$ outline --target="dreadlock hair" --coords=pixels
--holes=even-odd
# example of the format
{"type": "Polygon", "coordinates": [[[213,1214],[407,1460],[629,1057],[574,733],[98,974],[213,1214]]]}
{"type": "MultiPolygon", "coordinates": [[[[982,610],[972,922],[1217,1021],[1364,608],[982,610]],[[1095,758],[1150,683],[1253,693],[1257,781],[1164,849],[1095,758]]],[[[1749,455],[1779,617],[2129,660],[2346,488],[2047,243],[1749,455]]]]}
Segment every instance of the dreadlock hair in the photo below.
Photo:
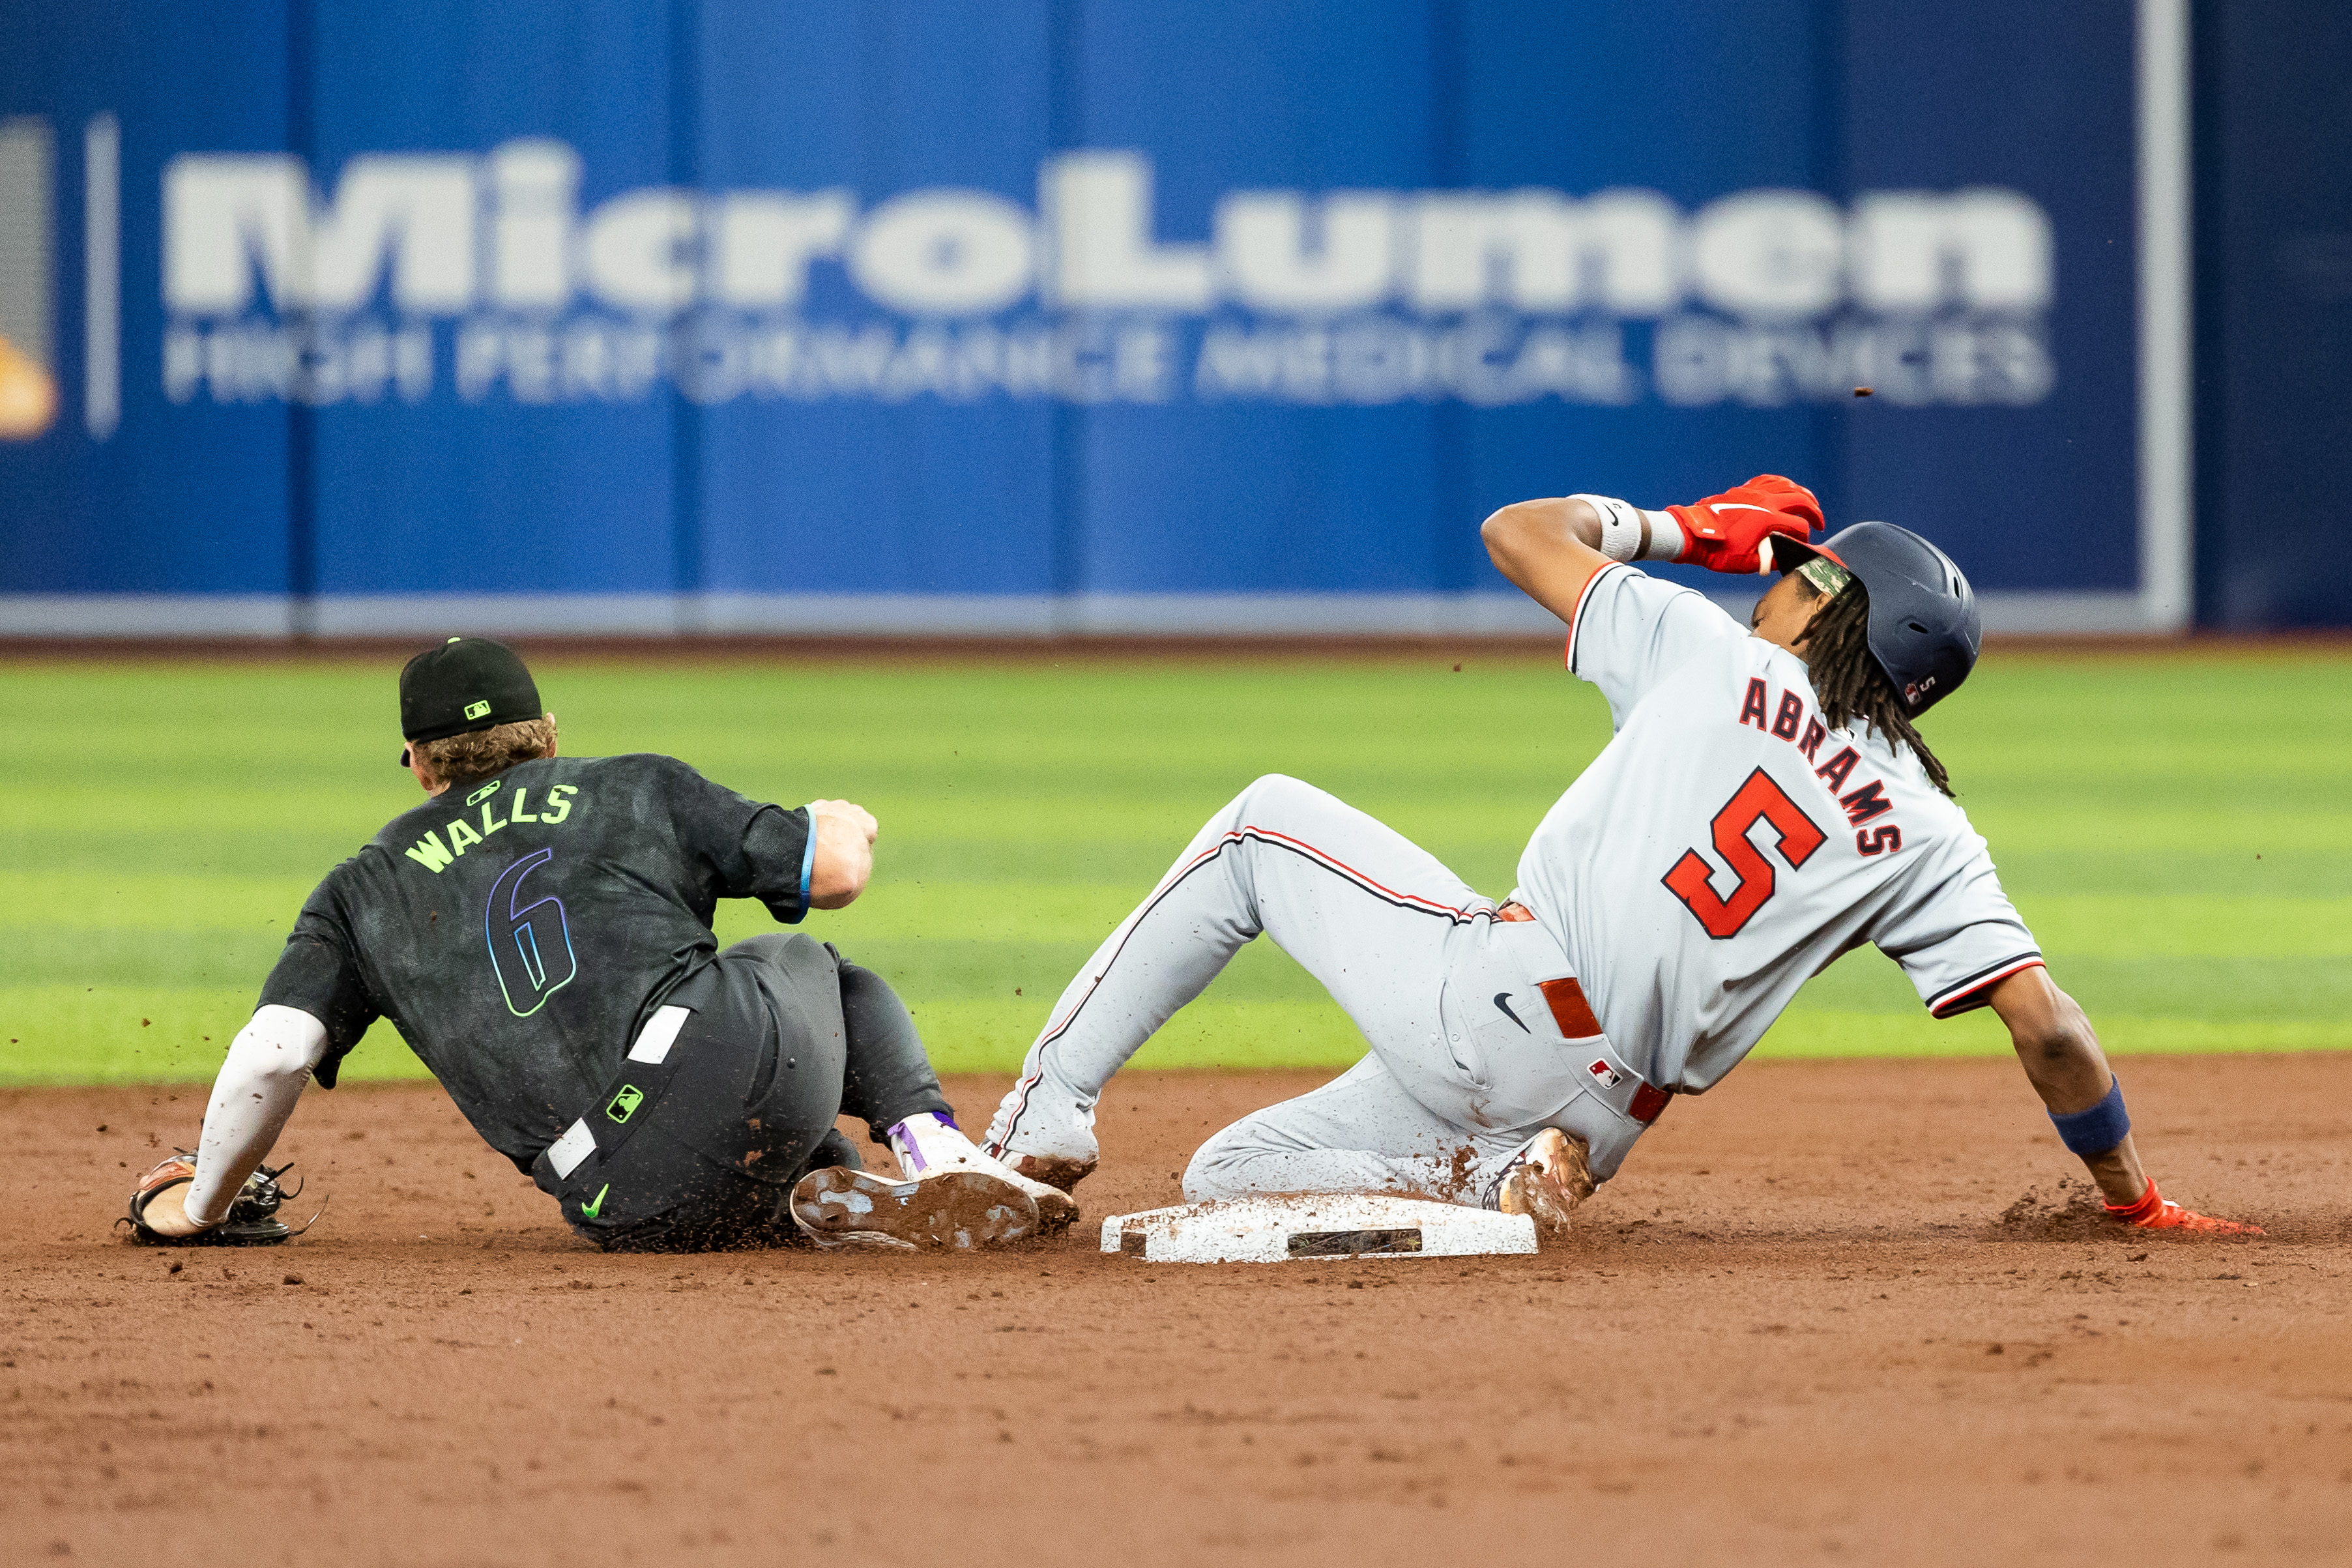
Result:
{"type": "MultiPolygon", "coordinates": [[[[1948,798],[1954,795],[1946,770],[1905,713],[1897,689],[1867,646],[1869,595],[1860,578],[1853,578],[1815,615],[1797,649],[1807,664],[1824,722],[1832,729],[1849,728],[1857,718],[1874,728],[1891,743],[1908,747],[1920,761],[1931,784],[1948,798]]],[[[1807,576],[1791,574],[1807,598],[1821,599],[1822,594],[1807,576]]]]}

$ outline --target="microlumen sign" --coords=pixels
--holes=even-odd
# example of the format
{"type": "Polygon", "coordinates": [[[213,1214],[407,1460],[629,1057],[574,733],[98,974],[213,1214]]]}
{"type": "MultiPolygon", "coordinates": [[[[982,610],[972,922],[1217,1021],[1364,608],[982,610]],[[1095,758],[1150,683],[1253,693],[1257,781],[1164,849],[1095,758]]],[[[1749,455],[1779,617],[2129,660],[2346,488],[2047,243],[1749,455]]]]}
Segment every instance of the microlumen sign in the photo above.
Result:
{"type": "Polygon", "coordinates": [[[173,401],[423,402],[446,384],[462,400],[546,404],[635,401],[667,382],[696,401],[1052,398],[1082,403],[1264,400],[1299,405],[1405,402],[1783,405],[1871,385],[1896,404],[2039,403],[2055,384],[2045,319],[2053,297],[2052,226],[2040,205],[2012,189],[1868,192],[1844,208],[1807,190],[1740,191],[1687,213],[1656,191],[1232,190],[1216,202],[1206,244],[1161,237],[1149,159],[1132,151],[1072,152],[1040,166],[1034,211],[987,190],[917,189],[865,207],[846,190],[629,190],[582,212],[580,157],[563,142],[527,138],[475,156],[370,154],[352,158],[324,201],[299,157],[184,153],[164,172],[163,388],[173,401]]]}

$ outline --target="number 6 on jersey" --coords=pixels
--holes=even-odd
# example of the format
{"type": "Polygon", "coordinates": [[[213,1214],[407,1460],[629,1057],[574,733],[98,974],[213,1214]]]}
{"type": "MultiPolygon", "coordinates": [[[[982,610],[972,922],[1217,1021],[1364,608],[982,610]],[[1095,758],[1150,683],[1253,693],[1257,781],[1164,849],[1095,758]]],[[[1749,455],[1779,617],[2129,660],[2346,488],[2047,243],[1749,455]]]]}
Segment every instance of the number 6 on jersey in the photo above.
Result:
{"type": "Polygon", "coordinates": [[[1776,870],[1748,836],[1759,822],[1769,823],[1777,834],[1777,848],[1792,868],[1801,868],[1826,840],[1824,833],[1761,767],[1755,769],[1711,822],[1714,848],[1738,879],[1729,899],[1718,896],[1711,883],[1711,868],[1696,848],[1686,849],[1662,881],[1686,907],[1713,939],[1721,940],[1736,936],[1775,893],[1776,870]]]}

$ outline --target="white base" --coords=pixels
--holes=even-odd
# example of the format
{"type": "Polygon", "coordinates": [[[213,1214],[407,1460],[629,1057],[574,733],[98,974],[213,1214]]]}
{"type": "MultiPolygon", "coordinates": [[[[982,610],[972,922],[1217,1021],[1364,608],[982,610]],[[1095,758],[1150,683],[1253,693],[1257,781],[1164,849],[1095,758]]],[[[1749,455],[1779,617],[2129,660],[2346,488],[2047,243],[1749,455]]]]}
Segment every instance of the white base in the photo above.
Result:
{"type": "Polygon", "coordinates": [[[1392,1196],[1312,1194],[1202,1203],[1110,1216],[1103,1222],[1101,1251],[1139,1256],[1146,1262],[1197,1263],[1311,1261],[1337,1257],[1453,1257],[1496,1254],[1532,1254],[1538,1249],[1532,1218],[1432,1201],[1392,1196]]]}

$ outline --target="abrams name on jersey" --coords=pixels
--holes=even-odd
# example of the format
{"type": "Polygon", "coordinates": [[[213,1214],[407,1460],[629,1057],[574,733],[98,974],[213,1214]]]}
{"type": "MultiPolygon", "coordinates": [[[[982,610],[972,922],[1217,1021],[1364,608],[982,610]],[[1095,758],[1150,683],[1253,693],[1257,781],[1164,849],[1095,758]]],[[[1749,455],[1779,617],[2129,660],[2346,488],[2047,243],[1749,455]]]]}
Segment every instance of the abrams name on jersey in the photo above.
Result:
{"type": "MultiPolygon", "coordinates": [[[[1810,690],[1784,689],[1769,730],[1764,717],[1770,701],[1766,679],[1759,677],[1749,679],[1738,721],[1791,742],[1834,795],[1854,827],[1857,852],[1868,856],[1899,851],[1903,844],[1899,825],[1890,824],[1869,829],[1864,826],[1894,810],[1894,803],[1885,797],[1884,782],[1874,777],[1847,792],[1846,787],[1863,759],[1853,744],[1843,744],[1824,763],[1820,758],[1821,746],[1832,733],[1809,710],[1810,690]]],[[[1838,732],[1841,742],[1849,739],[1843,731],[1838,732]]]]}

